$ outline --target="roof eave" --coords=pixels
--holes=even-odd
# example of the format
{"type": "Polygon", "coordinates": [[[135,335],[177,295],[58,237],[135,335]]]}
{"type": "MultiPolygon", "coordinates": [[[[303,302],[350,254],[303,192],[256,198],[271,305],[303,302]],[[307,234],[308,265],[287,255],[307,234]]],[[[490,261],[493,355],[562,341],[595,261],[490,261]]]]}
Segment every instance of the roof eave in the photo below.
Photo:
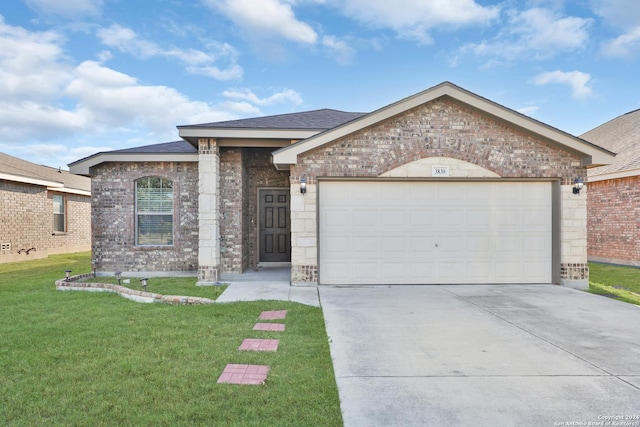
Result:
{"type": "Polygon", "coordinates": [[[198,153],[123,153],[103,152],[69,164],[69,169],[71,173],[78,175],[90,176],[90,168],[103,163],[112,162],[198,162],[198,153]]]}

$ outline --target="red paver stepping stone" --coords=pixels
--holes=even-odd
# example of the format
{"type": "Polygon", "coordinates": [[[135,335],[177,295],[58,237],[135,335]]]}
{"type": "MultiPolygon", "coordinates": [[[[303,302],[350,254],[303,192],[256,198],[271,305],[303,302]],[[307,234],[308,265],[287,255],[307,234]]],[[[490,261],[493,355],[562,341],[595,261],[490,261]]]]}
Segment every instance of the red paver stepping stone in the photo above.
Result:
{"type": "Polygon", "coordinates": [[[256,323],[254,327],[253,326],[253,330],[268,331],[285,331],[285,326],[284,324],[272,323],[256,323]]]}
{"type": "Polygon", "coordinates": [[[280,310],[278,311],[265,311],[260,314],[259,319],[262,320],[282,319],[286,318],[287,312],[287,310],[280,310]]]}
{"type": "Polygon", "coordinates": [[[239,350],[254,351],[277,351],[279,343],[279,340],[271,339],[245,339],[239,348],[239,350]]]}
{"type": "Polygon", "coordinates": [[[229,364],[227,364],[217,382],[218,383],[238,384],[245,385],[262,385],[266,380],[269,370],[269,366],[263,365],[230,364],[229,364]]]}

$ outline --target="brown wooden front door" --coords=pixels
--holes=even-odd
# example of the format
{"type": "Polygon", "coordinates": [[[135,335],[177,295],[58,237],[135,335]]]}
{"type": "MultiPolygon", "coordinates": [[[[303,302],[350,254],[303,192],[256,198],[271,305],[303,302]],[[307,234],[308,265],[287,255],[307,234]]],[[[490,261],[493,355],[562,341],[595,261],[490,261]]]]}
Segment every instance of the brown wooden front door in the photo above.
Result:
{"type": "Polygon", "coordinates": [[[290,194],[289,189],[259,189],[259,242],[260,246],[259,255],[259,262],[291,262],[291,245],[290,238],[291,234],[290,223],[290,194]]]}

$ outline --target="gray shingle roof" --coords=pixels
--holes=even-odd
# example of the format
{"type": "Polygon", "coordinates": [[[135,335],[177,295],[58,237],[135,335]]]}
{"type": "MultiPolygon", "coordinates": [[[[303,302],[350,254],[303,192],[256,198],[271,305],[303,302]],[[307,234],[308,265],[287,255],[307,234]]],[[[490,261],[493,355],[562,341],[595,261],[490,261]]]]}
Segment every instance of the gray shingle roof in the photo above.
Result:
{"type": "Polygon", "coordinates": [[[626,171],[640,169],[640,110],[636,110],[622,115],[587,132],[580,137],[584,139],[616,153],[615,161],[610,165],[594,168],[589,170],[589,176],[593,176],[626,171]]]}
{"type": "Polygon", "coordinates": [[[0,152],[0,172],[11,175],[21,177],[61,183],[67,188],[87,191],[91,191],[91,182],[89,178],[72,174],[67,171],[60,171],[58,169],[32,163],[0,152]]]}
{"type": "Polygon", "coordinates": [[[330,109],[311,110],[310,111],[243,119],[210,123],[180,126],[177,128],[215,128],[238,129],[294,129],[317,130],[324,130],[333,128],[363,116],[368,113],[347,112],[330,109]]]}
{"type": "Polygon", "coordinates": [[[155,144],[136,147],[118,150],[110,151],[109,153],[149,153],[157,154],[168,153],[197,153],[197,149],[187,142],[183,140],[178,141],[155,144]]]}

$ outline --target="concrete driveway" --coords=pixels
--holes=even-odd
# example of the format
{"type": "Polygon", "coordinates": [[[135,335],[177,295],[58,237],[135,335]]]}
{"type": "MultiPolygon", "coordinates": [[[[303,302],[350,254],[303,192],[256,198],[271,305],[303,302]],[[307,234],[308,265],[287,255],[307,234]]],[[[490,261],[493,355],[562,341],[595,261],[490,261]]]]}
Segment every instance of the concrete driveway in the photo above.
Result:
{"type": "Polygon", "coordinates": [[[345,426],[506,426],[615,425],[640,426],[640,307],[554,285],[459,285],[440,286],[318,287],[329,337],[345,426]]]}

